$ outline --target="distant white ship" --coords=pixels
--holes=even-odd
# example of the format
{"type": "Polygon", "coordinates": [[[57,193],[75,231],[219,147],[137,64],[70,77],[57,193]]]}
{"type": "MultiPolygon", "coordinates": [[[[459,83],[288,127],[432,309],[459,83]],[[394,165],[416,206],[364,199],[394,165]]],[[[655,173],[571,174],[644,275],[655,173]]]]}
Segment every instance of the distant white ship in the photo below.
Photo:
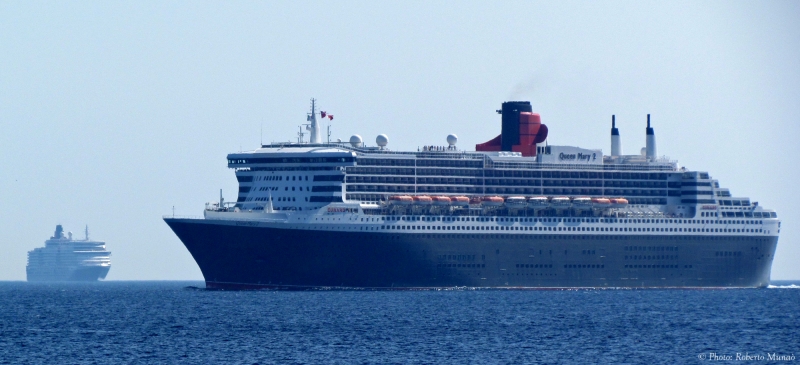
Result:
{"type": "Polygon", "coordinates": [[[28,252],[27,281],[32,282],[55,281],[95,281],[105,278],[110,268],[110,258],[111,252],[106,250],[105,242],[89,240],[88,226],[86,227],[84,240],[73,240],[71,231],[65,236],[61,225],[57,225],[54,235],[49,239],[45,241],[45,247],[37,248],[28,252]]]}

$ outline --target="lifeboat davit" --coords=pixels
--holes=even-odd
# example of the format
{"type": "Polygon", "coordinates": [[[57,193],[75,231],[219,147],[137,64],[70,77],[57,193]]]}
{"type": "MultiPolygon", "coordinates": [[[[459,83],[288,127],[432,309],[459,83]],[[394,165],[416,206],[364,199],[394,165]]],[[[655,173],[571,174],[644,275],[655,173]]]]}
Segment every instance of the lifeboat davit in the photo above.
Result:
{"type": "Polygon", "coordinates": [[[422,196],[414,196],[413,198],[414,204],[421,205],[431,205],[433,200],[430,196],[420,195],[422,196]]]}
{"type": "Polygon", "coordinates": [[[405,195],[398,195],[394,196],[390,196],[389,199],[389,203],[393,205],[409,205],[413,203],[413,199],[411,196],[405,195]]]}
{"type": "Polygon", "coordinates": [[[628,205],[628,200],[624,198],[611,198],[613,199],[609,199],[612,207],[624,207],[628,205]]]}
{"type": "Polygon", "coordinates": [[[501,197],[495,196],[492,196],[488,197],[483,197],[482,200],[482,204],[485,206],[499,206],[503,205],[504,201],[505,200],[501,197]]]}
{"type": "Polygon", "coordinates": [[[549,202],[547,197],[539,196],[541,197],[532,197],[528,199],[528,206],[535,209],[541,209],[546,208],[549,206],[549,202]]]}
{"type": "Polygon", "coordinates": [[[469,204],[472,205],[480,205],[481,203],[481,198],[479,197],[471,197],[470,200],[469,204]]]}
{"type": "Polygon", "coordinates": [[[573,206],[576,210],[587,210],[591,209],[592,205],[592,199],[588,197],[577,197],[572,200],[573,206]]]}
{"type": "Polygon", "coordinates": [[[434,196],[433,198],[432,196],[433,205],[442,206],[449,206],[451,202],[450,198],[446,196],[434,196]]]}
{"type": "Polygon", "coordinates": [[[526,207],[527,206],[527,202],[524,196],[513,196],[505,199],[505,203],[508,208],[515,209],[521,209],[526,207]]]}
{"type": "Polygon", "coordinates": [[[601,208],[606,208],[610,207],[611,203],[609,199],[605,198],[592,198],[591,200],[594,207],[601,208]]]}
{"type": "Polygon", "coordinates": [[[556,208],[561,208],[561,209],[570,207],[571,203],[569,198],[567,197],[555,197],[550,200],[552,206],[556,208]]]}
{"type": "Polygon", "coordinates": [[[465,196],[454,196],[456,197],[451,197],[451,205],[458,206],[468,206],[470,202],[469,198],[465,196]]]}

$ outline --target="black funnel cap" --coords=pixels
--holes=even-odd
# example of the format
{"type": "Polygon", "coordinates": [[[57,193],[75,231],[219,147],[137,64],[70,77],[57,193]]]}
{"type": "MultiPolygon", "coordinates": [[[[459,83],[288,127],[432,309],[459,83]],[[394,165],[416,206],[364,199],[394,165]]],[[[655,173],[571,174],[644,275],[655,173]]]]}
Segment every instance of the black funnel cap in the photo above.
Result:
{"type": "Polygon", "coordinates": [[[512,146],[520,144],[520,113],[525,112],[532,112],[532,107],[529,101],[507,101],[502,104],[501,115],[502,113],[502,124],[501,151],[512,151],[512,146]]]}

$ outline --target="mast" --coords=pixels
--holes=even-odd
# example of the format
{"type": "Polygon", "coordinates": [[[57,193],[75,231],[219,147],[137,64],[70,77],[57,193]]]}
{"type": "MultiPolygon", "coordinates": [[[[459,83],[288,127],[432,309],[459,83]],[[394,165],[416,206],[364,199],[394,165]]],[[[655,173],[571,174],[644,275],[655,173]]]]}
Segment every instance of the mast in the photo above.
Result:
{"type": "Polygon", "coordinates": [[[88,225],[88,223],[85,228],[85,240],[87,241],[89,240],[89,236],[88,225]]]}

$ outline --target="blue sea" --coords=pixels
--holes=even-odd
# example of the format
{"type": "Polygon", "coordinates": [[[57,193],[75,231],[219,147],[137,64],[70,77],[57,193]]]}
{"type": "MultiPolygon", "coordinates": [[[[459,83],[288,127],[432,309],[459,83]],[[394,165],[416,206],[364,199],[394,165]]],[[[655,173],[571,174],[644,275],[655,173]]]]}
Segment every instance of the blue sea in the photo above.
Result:
{"type": "Polygon", "coordinates": [[[202,282],[103,282],[92,284],[34,284],[22,282],[0,282],[0,362],[10,364],[43,363],[51,364],[168,363],[206,364],[224,363],[247,364],[354,364],[413,363],[462,364],[589,363],[674,364],[720,362],[797,363],[792,357],[800,355],[800,282],[776,282],[769,289],[689,290],[563,290],[541,291],[499,290],[382,291],[249,291],[245,292],[204,290],[202,282]],[[776,356],[786,356],[783,360],[769,361],[776,356]]]}

